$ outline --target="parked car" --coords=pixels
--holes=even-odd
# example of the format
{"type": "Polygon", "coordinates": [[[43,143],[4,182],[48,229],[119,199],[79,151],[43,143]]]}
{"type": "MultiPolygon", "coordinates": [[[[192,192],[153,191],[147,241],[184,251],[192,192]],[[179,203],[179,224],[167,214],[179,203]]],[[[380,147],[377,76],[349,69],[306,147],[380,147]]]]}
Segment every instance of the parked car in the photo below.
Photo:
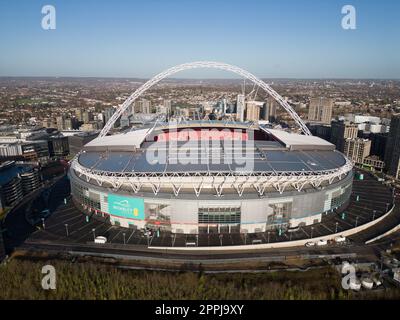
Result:
{"type": "Polygon", "coordinates": [[[346,242],[346,237],[340,236],[339,236],[335,238],[335,242],[339,244],[340,242],[341,244],[346,242]]]}

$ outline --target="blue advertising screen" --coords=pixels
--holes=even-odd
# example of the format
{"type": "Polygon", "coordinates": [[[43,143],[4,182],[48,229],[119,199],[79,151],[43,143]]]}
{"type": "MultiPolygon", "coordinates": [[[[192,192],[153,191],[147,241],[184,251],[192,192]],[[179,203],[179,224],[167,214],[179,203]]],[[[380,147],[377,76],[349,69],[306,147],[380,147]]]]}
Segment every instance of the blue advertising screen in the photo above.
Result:
{"type": "Polygon", "coordinates": [[[133,198],[115,195],[113,194],[108,194],[108,203],[109,213],[113,215],[125,218],[135,219],[140,220],[144,220],[145,216],[144,211],[144,200],[139,198],[133,198]]]}

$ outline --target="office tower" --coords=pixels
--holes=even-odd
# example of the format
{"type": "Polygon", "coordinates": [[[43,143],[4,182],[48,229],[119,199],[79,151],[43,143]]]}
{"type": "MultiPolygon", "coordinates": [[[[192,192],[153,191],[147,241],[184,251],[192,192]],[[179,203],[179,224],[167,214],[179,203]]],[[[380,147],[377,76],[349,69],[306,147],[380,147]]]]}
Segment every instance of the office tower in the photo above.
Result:
{"type": "Polygon", "coordinates": [[[165,99],[163,103],[164,108],[165,112],[168,116],[171,114],[171,107],[172,105],[171,100],[169,100],[165,99]]]}
{"type": "Polygon", "coordinates": [[[101,121],[104,123],[104,114],[102,113],[98,113],[96,117],[96,120],[101,121]]]}
{"type": "Polygon", "coordinates": [[[49,138],[48,141],[48,145],[49,153],[50,157],[64,157],[68,155],[69,154],[69,150],[68,137],[60,135],[58,136],[54,136],[49,138]]]}
{"type": "Polygon", "coordinates": [[[64,116],[58,116],[56,117],[57,129],[60,131],[64,129],[65,125],[65,120],[64,116]]]}
{"type": "Polygon", "coordinates": [[[141,108],[141,113],[147,114],[151,113],[151,103],[150,101],[146,99],[142,99],[140,102],[141,108]]]}
{"type": "Polygon", "coordinates": [[[268,121],[272,123],[276,121],[277,115],[277,108],[278,104],[274,98],[272,97],[268,97],[265,104],[263,106],[261,110],[261,119],[264,120],[268,121]]]}
{"type": "Polygon", "coordinates": [[[72,130],[73,128],[73,123],[72,118],[68,117],[69,118],[66,118],[64,122],[64,126],[63,130],[72,130]]]}
{"type": "Polygon", "coordinates": [[[331,124],[331,138],[330,142],[336,145],[336,149],[342,152],[344,151],[344,143],[346,139],[353,139],[357,138],[358,134],[358,125],[353,123],[341,121],[333,121],[331,124]]]}
{"type": "Polygon", "coordinates": [[[75,114],[76,118],[80,121],[83,121],[83,110],[80,108],[76,109],[75,110],[75,114]]]}
{"type": "Polygon", "coordinates": [[[382,161],[385,157],[385,152],[388,138],[389,134],[387,133],[372,133],[370,134],[371,146],[371,155],[373,155],[378,156],[382,161]]]}
{"type": "Polygon", "coordinates": [[[222,109],[223,114],[226,114],[227,112],[227,102],[225,98],[222,100],[222,107],[223,111],[222,109]]]}
{"type": "Polygon", "coordinates": [[[384,160],[387,168],[387,173],[399,180],[400,146],[400,114],[396,114],[392,116],[389,134],[387,142],[385,156],[384,160]]]}
{"type": "Polygon", "coordinates": [[[354,162],[358,164],[362,164],[363,163],[365,158],[370,155],[371,143],[371,141],[367,139],[363,139],[357,138],[355,139],[346,139],[344,145],[344,154],[350,159],[354,162]]]}
{"type": "Polygon", "coordinates": [[[314,135],[323,139],[327,141],[330,141],[331,139],[331,135],[332,129],[330,125],[316,124],[312,125],[309,125],[309,128],[313,135],[314,135]]]}
{"type": "Polygon", "coordinates": [[[83,121],[84,123],[88,123],[92,120],[92,116],[91,112],[88,111],[84,111],[83,114],[83,121]]]}
{"type": "Polygon", "coordinates": [[[76,154],[80,152],[84,145],[88,143],[97,137],[99,133],[97,132],[83,132],[85,133],[80,133],[73,136],[68,136],[69,151],[71,156],[75,156],[76,154]]]}
{"type": "Polygon", "coordinates": [[[309,121],[319,122],[328,124],[330,123],[332,119],[333,99],[321,97],[317,97],[319,98],[311,98],[310,100],[309,111],[308,117],[309,121]]]}
{"type": "Polygon", "coordinates": [[[106,108],[103,113],[104,113],[104,124],[105,124],[109,121],[113,114],[114,114],[115,110],[113,107],[108,107],[110,108],[106,108]]]}
{"type": "Polygon", "coordinates": [[[243,122],[244,120],[245,102],[245,97],[243,94],[239,94],[237,97],[236,114],[237,112],[237,120],[243,122]]]}
{"type": "Polygon", "coordinates": [[[57,128],[57,129],[61,131],[64,130],[69,130],[73,129],[73,125],[72,120],[71,118],[66,118],[66,117],[62,115],[63,116],[59,116],[56,118],[57,128]]]}
{"type": "Polygon", "coordinates": [[[72,117],[74,118],[71,118],[71,121],[72,129],[75,130],[79,129],[79,127],[81,123],[76,117],[72,117]]]}

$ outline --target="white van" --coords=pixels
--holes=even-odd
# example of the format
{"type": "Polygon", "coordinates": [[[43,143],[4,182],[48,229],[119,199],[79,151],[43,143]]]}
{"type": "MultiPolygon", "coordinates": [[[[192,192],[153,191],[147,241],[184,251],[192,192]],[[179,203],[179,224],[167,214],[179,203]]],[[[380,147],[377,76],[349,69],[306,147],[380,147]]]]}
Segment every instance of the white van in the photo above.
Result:
{"type": "Polygon", "coordinates": [[[346,241],[346,237],[340,236],[339,236],[335,238],[335,242],[338,243],[345,243],[346,241]]]}
{"type": "Polygon", "coordinates": [[[107,242],[107,238],[103,236],[97,236],[94,241],[96,243],[101,244],[105,244],[107,242]]]}

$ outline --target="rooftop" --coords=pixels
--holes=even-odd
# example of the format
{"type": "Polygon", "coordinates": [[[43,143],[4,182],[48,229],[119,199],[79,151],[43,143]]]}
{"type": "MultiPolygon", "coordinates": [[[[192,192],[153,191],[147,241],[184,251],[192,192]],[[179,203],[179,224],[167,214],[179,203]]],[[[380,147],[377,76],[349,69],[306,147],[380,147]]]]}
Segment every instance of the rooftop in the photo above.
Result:
{"type": "Polygon", "coordinates": [[[347,161],[342,154],[334,150],[334,145],[317,137],[293,134],[278,130],[269,129],[242,123],[227,123],[223,122],[213,123],[206,121],[200,122],[178,123],[174,128],[186,129],[199,127],[204,128],[224,127],[228,129],[250,129],[256,138],[247,140],[247,136],[242,140],[232,140],[230,144],[223,140],[217,139],[206,141],[201,139],[202,135],[198,135],[196,139],[172,140],[162,141],[156,138],[172,128],[164,125],[159,125],[125,133],[96,139],[87,144],[77,160],[84,167],[102,171],[115,172],[159,173],[234,172],[310,172],[332,170],[345,165],[347,161]]]}

